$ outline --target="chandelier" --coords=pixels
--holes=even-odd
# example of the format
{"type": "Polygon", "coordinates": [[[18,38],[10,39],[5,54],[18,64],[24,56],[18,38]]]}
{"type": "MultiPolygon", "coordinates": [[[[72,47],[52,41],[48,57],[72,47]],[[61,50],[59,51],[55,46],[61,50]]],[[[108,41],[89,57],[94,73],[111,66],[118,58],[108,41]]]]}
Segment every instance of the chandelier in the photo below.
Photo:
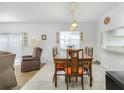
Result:
{"type": "Polygon", "coordinates": [[[75,11],[77,7],[78,3],[74,2],[72,2],[70,6],[70,10],[72,17],[72,21],[70,27],[70,31],[76,31],[76,30],[78,26],[75,15],[75,11]]]}

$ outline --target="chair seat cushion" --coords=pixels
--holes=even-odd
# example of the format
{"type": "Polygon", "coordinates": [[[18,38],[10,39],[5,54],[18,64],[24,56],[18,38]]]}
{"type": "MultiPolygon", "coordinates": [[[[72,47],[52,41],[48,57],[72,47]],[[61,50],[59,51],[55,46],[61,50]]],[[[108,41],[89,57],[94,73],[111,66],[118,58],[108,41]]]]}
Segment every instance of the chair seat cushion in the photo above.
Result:
{"type": "Polygon", "coordinates": [[[56,66],[57,69],[64,69],[64,65],[66,64],[63,63],[57,63],[56,66]]]}
{"type": "MultiPolygon", "coordinates": [[[[71,67],[65,67],[65,74],[70,74],[68,75],[74,74],[72,72],[72,68],[71,67]],[[68,72],[67,73],[67,68],[68,68],[68,72]]],[[[78,75],[83,75],[83,71],[84,71],[82,67],[80,65],[78,68],[78,75]]]]}

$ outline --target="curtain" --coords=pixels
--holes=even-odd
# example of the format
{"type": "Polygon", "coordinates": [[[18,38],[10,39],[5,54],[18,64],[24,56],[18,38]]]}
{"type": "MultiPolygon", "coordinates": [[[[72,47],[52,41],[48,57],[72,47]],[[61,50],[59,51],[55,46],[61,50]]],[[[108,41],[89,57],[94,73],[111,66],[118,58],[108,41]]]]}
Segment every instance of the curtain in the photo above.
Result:
{"type": "Polygon", "coordinates": [[[22,52],[22,34],[20,33],[0,33],[0,51],[6,51],[11,52],[16,54],[15,64],[17,64],[21,62],[22,52]]]}

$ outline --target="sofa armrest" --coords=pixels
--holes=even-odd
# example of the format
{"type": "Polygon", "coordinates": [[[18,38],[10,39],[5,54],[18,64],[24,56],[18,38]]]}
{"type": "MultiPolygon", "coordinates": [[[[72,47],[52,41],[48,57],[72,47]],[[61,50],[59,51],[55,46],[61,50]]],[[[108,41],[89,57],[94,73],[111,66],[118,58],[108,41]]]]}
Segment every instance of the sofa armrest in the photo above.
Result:
{"type": "Polygon", "coordinates": [[[24,58],[32,57],[32,55],[26,55],[24,56],[21,57],[24,58]]]}

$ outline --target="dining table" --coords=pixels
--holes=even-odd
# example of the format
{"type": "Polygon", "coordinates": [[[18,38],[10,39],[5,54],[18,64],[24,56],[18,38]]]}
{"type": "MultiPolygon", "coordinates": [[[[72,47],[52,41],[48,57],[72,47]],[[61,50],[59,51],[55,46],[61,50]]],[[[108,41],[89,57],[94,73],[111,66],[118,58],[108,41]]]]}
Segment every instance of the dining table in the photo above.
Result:
{"type": "MultiPolygon", "coordinates": [[[[93,57],[89,56],[90,55],[83,54],[83,57],[79,57],[79,61],[81,61],[85,64],[89,64],[89,75],[88,73],[90,80],[90,87],[92,87],[93,76],[92,75],[92,63],[93,57]]],[[[54,62],[57,63],[63,63],[68,62],[67,55],[66,51],[59,51],[58,53],[54,58],[54,62]]]]}

